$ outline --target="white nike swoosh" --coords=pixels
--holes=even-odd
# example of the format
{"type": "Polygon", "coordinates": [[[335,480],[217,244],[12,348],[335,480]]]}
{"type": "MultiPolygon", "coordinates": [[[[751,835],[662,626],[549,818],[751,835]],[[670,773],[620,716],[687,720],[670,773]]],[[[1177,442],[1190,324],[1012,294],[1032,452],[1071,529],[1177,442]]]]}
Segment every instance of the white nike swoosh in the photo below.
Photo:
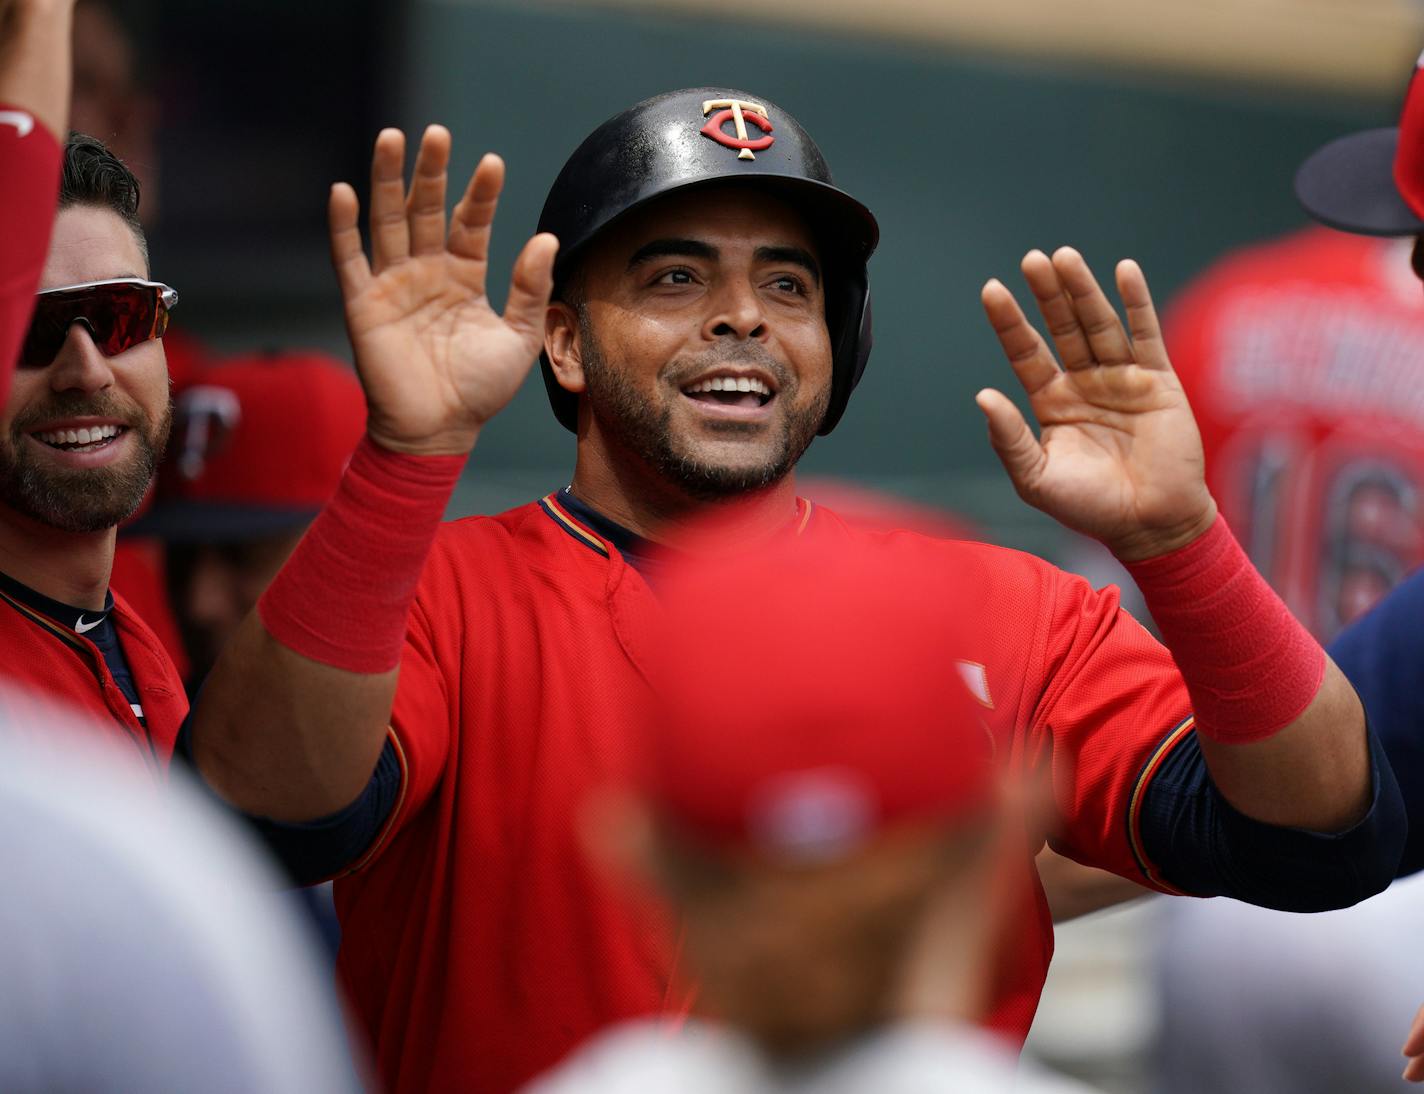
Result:
{"type": "Polygon", "coordinates": [[[84,634],[93,629],[103,622],[106,617],[102,615],[91,622],[85,623],[82,613],[74,627],[75,632],[79,634],[84,634]]]}
{"type": "Polygon", "coordinates": [[[34,129],[34,119],[30,114],[17,111],[0,111],[0,124],[7,124],[13,126],[18,132],[18,136],[22,138],[26,136],[34,129]]]}

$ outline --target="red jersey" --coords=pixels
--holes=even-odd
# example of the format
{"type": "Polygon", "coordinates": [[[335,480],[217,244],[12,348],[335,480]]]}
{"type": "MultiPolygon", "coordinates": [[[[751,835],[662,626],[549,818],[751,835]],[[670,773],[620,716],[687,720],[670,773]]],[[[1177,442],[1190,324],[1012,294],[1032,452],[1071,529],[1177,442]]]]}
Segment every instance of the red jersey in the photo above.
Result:
{"type": "Polygon", "coordinates": [[[0,103],[0,240],[4,241],[0,248],[0,402],[4,401],[34,306],[34,297],[45,260],[57,202],[62,152],[53,135],[27,111],[0,103]]]}
{"type": "Polygon", "coordinates": [[[53,696],[88,716],[91,724],[107,729],[117,741],[136,747],[144,760],[157,772],[166,772],[178,732],[189,708],[183,684],[160,641],[118,593],[113,595],[112,619],[145,716],[142,722],[115,680],[101,651],[92,641],[0,590],[0,659],[5,677],[37,695],[53,696]]]}
{"type": "MultiPolygon", "coordinates": [[[[392,1091],[510,1091],[551,1065],[583,1038],[613,1021],[684,1005],[684,996],[669,987],[676,975],[674,935],[652,907],[640,907],[584,860],[575,828],[586,792],[626,775],[645,686],[646,638],[658,606],[649,585],[605,538],[573,518],[553,496],[496,517],[473,517],[442,528],[421,580],[400,671],[391,729],[403,767],[402,793],[384,832],[335,889],[344,934],[339,964],[355,1007],[367,1026],[383,1079],[392,1091]]],[[[1187,694],[1168,653],[1117,605],[1116,589],[1100,591],[1032,556],[991,546],[852,528],[829,511],[802,501],[797,534],[847,543],[851,537],[884,536],[906,565],[948,575],[983,599],[963,609],[984,622],[975,661],[955,665],[984,708],[1004,754],[1019,763],[1052,765],[1058,808],[1054,846],[1082,861],[1166,890],[1141,848],[1134,811],[1159,760],[1190,726],[1187,694]]],[[[1004,973],[994,1024],[1022,1039],[1030,1025],[1052,950],[1052,921],[1040,891],[1025,917],[1019,961],[1004,973]]]]}
{"type": "Polygon", "coordinates": [[[1424,294],[1409,265],[1410,240],[1382,240],[1314,228],[1235,253],[1208,271],[1174,302],[1164,322],[1167,346],[1202,431],[1211,493],[1254,563],[1294,612],[1321,641],[1327,641],[1424,560],[1424,294]]]}

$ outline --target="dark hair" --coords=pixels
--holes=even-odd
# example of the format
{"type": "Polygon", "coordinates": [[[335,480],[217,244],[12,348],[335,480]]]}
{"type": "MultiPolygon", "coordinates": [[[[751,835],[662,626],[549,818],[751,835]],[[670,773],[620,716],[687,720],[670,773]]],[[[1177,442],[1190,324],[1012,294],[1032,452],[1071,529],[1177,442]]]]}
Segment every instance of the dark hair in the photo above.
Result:
{"type": "Polygon", "coordinates": [[[93,206],[112,210],[132,229],[147,261],[146,241],[138,213],[140,198],[140,184],[131,171],[104,143],[96,138],[76,132],[70,134],[65,144],[58,204],[60,210],[73,206],[93,206]]]}

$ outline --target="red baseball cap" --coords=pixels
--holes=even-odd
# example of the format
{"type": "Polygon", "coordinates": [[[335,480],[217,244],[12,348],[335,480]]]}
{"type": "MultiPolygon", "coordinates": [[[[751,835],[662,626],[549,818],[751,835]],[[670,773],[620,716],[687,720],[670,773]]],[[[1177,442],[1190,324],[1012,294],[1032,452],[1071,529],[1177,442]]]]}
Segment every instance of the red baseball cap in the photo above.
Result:
{"type": "Polygon", "coordinates": [[[1424,233],[1424,75],[1424,55],[1420,56],[1407,89],[1399,126],[1362,131],[1342,137],[1320,148],[1301,165],[1295,179],[1295,193],[1308,215],[1330,227],[1360,234],[1383,236],[1404,236],[1424,233]]]}
{"type": "Polygon", "coordinates": [[[212,542],[245,540],[295,529],[312,520],[333,493],[366,424],[366,409],[361,387],[352,370],[336,359],[317,352],[268,352],[231,359],[197,370],[175,400],[174,428],[152,512],[132,527],[133,534],[154,535],[172,542],[212,542]]]}
{"type": "Polygon", "coordinates": [[[652,724],[645,788],[657,813],[696,841],[786,862],[824,861],[850,853],[889,827],[951,823],[988,805],[993,783],[993,744],[979,705],[963,683],[958,660],[965,648],[956,578],[945,570],[942,553],[916,548],[913,537],[849,533],[829,539],[785,538],[754,551],[732,551],[714,559],[684,559],[657,583],[666,618],[653,680],[659,715],[652,724]]]}

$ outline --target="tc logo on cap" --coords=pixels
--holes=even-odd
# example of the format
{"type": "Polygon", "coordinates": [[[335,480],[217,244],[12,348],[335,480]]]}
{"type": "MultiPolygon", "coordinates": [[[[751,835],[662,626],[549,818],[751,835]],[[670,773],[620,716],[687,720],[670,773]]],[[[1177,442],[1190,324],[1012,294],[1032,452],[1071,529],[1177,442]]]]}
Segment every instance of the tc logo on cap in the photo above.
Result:
{"type": "Polygon", "coordinates": [[[700,131],[705,136],[728,148],[739,149],[738,159],[755,160],[754,152],[768,148],[775,140],[765,106],[757,103],[729,98],[720,100],[707,100],[702,103],[702,112],[704,116],[716,109],[717,113],[709,118],[700,131]],[[748,138],[747,121],[765,134],[755,139],[748,138]],[[723,127],[728,120],[734,121],[736,136],[724,132],[723,127]]]}

